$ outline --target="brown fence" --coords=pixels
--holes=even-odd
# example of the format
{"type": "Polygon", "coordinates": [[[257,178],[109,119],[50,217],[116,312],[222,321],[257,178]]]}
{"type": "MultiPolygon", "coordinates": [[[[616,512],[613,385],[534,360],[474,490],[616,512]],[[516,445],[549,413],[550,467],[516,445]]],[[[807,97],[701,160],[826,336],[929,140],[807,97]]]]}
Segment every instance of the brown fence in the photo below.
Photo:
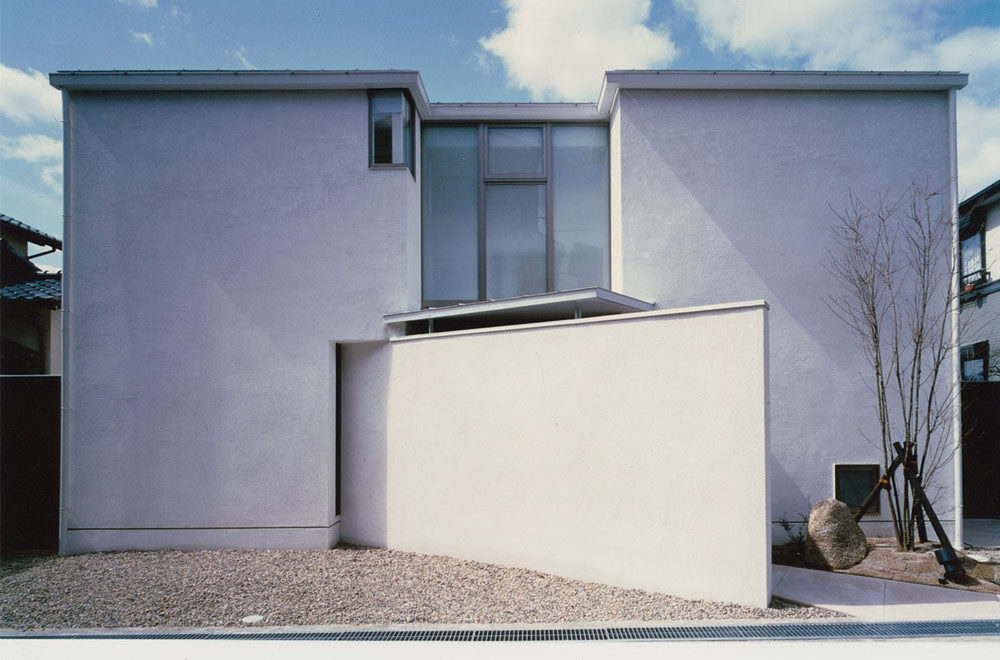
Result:
{"type": "Polygon", "coordinates": [[[963,465],[964,518],[1000,518],[1000,382],[964,382],[962,387],[963,465]]]}
{"type": "Polygon", "coordinates": [[[0,550],[4,553],[31,550],[56,550],[58,545],[60,449],[60,376],[0,376],[0,550]]]}

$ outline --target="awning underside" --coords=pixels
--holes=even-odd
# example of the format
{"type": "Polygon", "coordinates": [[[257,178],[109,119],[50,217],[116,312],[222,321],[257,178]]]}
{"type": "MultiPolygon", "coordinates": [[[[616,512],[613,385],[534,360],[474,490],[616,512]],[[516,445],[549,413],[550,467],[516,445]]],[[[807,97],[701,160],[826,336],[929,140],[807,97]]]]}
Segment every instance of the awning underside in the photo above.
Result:
{"type": "Polygon", "coordinates": [[[528,295],[513,298],[464,303],[415,311],[386,314],[383,321],[390,325],[404,324],[406,334],[414,334],[552,321],[579,318],[585,318],[653,310],[654,304],[597,287],[528,295]]]}

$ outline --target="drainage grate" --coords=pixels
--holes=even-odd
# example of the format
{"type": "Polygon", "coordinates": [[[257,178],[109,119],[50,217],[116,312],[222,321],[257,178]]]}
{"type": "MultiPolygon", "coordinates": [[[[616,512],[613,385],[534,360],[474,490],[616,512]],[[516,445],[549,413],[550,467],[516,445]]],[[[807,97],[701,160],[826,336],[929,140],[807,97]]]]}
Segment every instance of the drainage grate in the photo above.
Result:
{"type": "Polygon", "coordinates": [[[351,641],[374,642],[409,641],[510,642],[631,640],[642,641],[665,640],[756,640],[947,637],[982,636],[1000,636],[1000,620],[966,620],[964,621],[793,623],[733,625],[620,627],[596,628],[440,630],[361,630],[318,632],[266,632],[108,633],[0,635],[0,639],[39,639],[156,640],[176,639],[193,640],[234,640],[351,641]]]}

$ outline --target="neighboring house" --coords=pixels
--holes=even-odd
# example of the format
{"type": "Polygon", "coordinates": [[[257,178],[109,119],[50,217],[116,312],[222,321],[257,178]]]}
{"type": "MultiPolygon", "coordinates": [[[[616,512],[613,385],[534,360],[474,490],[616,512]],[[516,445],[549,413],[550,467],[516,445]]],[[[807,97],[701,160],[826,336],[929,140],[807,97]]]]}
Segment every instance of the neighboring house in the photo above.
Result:
{"type": "Polygon", "coordinates": [[[1000,179],[959,204],[959,232],[961,255],[961,357],[963,444],[963,475],[966,518],[1000,518],[1000,179]]]}
{"type": "Polygon", "coordinates": [[[963,330],[962,341],[962,378],[966,381],[1000,381],[1000,294],[1000,242],[1000,179],[962,202],[959,207],[960,222],[962,307],[961,316],[963,330]]]}
{"type": "MultiPolygon", "coordinates": [[[[52,73],[51,83],[64,92],[67,298],[61,553],[138,548],[327,547],[340,540],[517,565],[574,577],[697,597],[764,605],[769,601],[771,528],[827,497],[863,497],[882,458],[873,443],[876,416],[857,339],[823,305],[832,214],[848,197],[900,193],[915,179],[952,192],[955,184],[955,96],[968,77],[959,73],[609,71],[596,103],[430,103],[418,73],[403,71],[78,72],[52,73]]],[[[940,518],[955,525],[956,484],[947,468],[936,488],[940,518]]],[[[887,531],[885,504],[862,523],[869,532],[887,531]]]]}
{"type": "Polygon", "coordinates": [[[2,319],[2,352],[0,356],[0,374],[59,374],[61,369],[61,273],[44,270],[32,262],[33,258],[62,249],[62,241],[6,215],[0,214],[0,244],[2,271],[0,278],[0,315],[2,319]],[[29,244],[49,249],[29,254],[29,244]]]}
{"type": "Polygon", "coordinates": [[[0,552],[31,550],[56,550],[58,541],[60,442],[61,306],[61,274],[37,266],[33,259],[63,249],[60,240],[4,214],[0,215],[0,405],[0,552]]]}

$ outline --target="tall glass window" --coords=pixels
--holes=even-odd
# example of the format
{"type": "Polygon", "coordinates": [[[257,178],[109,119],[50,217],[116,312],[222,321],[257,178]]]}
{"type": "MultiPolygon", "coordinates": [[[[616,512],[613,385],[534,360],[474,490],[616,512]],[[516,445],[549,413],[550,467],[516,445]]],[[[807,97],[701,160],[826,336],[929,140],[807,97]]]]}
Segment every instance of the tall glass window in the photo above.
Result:
{"type": "Polygon", "coordinates": [[[608,128],[604,125],[542,125],[529,126],[501,125],[424,125],[422,142],[423,304],[433,306],[474,300],[506,298],[549,291],[609,285],[609,165],[608,128]]]}
{"type": "Polygon", "coordinates": [[[470,301],[479,299],[479,255],[478,190],[480,178],[478,168],[478,129],[474,126],[434,127],[425,127],[422,139],[422,206],[423,298],[429,301],[470,301]]]}
{"type": "Polygon", "coordinates": [[[557,291],[594,286],[609,287],[609,159],[607,127],[583,125],[552,126],[552,177],[554,248],[554,286],[557,291]]]}
{"type": "Polygon", "coordinates": [[[547,286],[546,235],[547,231],[545,186],[537,184],[489,184],[485,191],[486,235],[486,299],[508,298],[526,294],[546,292],[547,286]]]}

